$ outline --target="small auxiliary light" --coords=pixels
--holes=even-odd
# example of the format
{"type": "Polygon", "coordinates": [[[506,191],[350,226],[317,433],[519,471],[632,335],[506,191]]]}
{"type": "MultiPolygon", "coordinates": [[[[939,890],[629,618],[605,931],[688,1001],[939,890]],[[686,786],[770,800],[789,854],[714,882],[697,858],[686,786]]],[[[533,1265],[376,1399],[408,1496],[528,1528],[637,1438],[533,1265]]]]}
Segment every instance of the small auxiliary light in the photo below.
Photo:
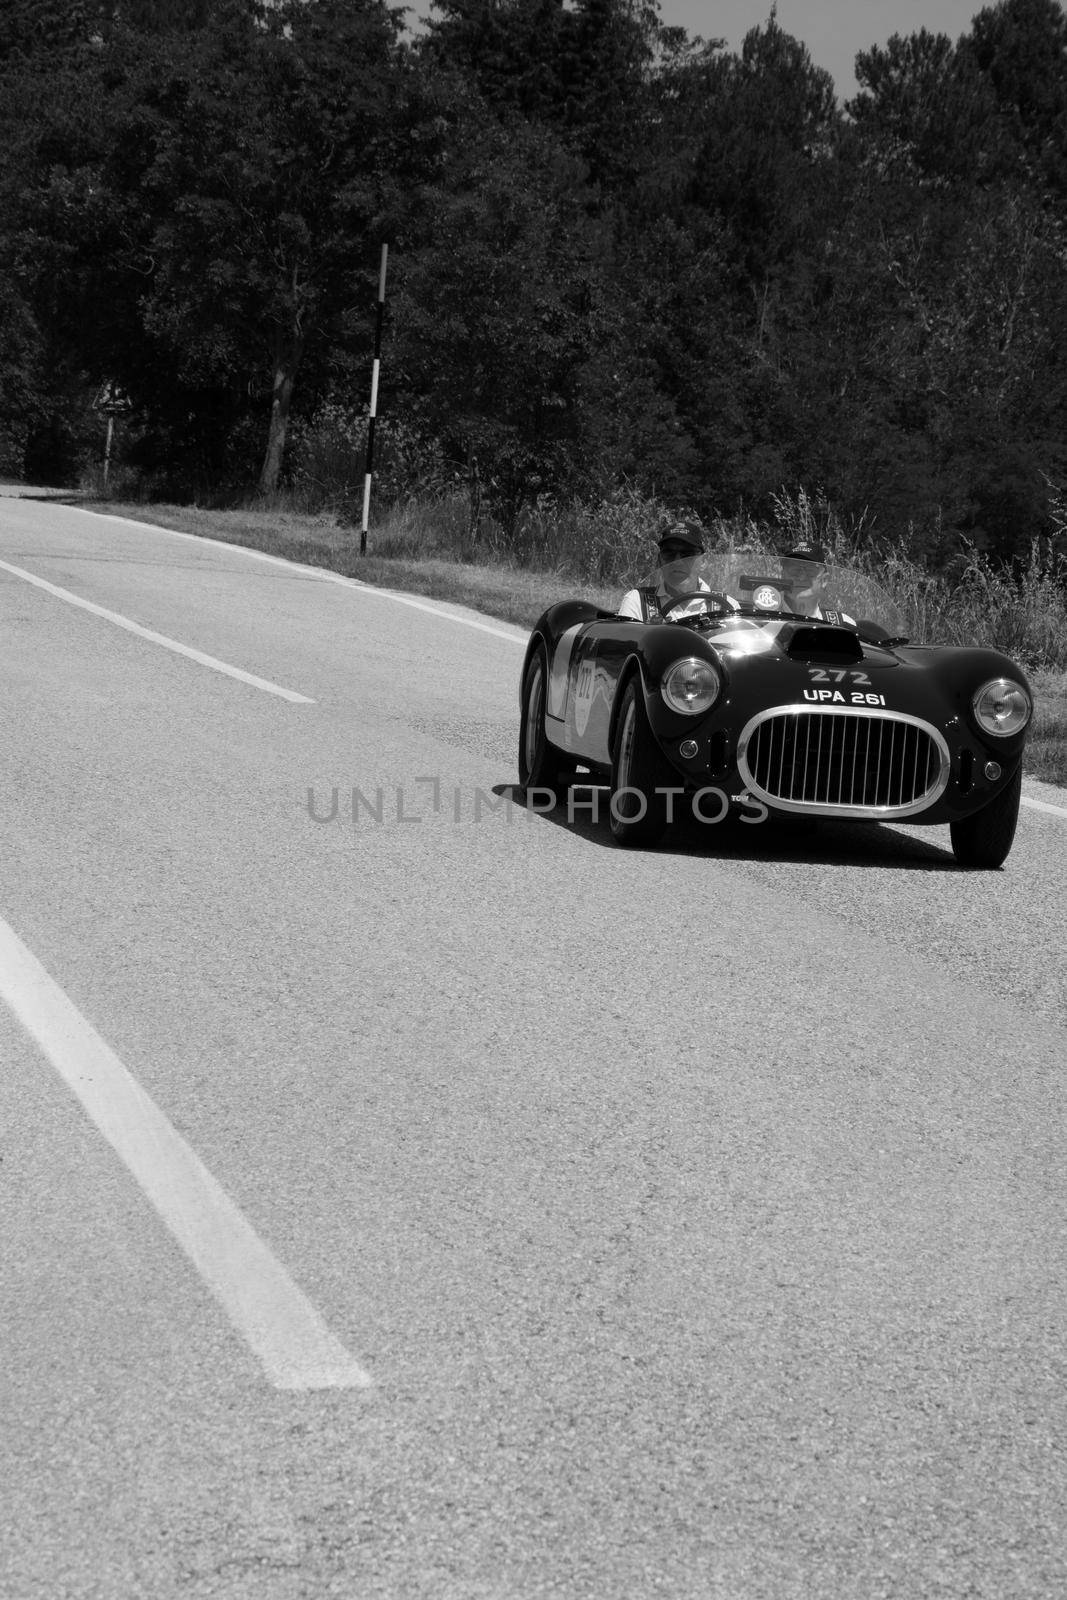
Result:
{"type": "Polygon", "coordinates": [[[697,756],[699,752],[699,746],[696,740],[690,739],[685,739],[679,746],[679,753],[682,758],[689,760],[697,756]]]}
{"type": "Polygon", "coordinates": [[[1002,768],[999,763],[991,760],[984,765],[984,775],[990,781],[996,781],[1001,776],[1002,768]]]}

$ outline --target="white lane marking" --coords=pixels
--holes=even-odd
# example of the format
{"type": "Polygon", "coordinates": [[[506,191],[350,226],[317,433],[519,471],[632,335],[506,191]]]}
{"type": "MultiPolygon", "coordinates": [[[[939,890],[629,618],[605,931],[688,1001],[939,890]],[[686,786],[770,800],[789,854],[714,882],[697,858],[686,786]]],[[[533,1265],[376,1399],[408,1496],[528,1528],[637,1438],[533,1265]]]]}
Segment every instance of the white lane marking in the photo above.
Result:
{"type": "Polygon", "coordinates": [[[310,698],[261,678],[140,625],[121,615],[75,594],[17,566],[0,559],[0,568],[68,603],[107,620],[131,633],[186,657],[199,664],[294,703],[315,704],[310,698]]]}
{"type": "Polygon", "coordinates": [[[443,609],[433,603],[379,587],[325,568],[300,563],[249,547],[153,524],[147,524],[109,514],[92,512],[78,506],[72,509],[128,528],[132,527],[155,533],[194,541],[202,547],[214,545],[271,564],[281,566],[320,580],[340,584],[364,594],[389,600],[474,629],[525,647],[529,635],[518,630],[508,631],[501,627],[443,609]]]}
{"type": "Polygon", "coordinates": [[[1042,812],[1067,818],[1067,808],[1056,806],[1049,803],[1027,797],[1023,795],[1020,800],[1023,805],[1042,812]]]}
{"type": "Polygon", "coordinates": [[[324,1324],[321,1317],[188,1144],[7,923],[0,918],[0,997],[35,1041],[136,1180],[165,1225],[261,1363],[272,1386],[287,1390],[364,1387],[372,1380],[324,1324]]]}

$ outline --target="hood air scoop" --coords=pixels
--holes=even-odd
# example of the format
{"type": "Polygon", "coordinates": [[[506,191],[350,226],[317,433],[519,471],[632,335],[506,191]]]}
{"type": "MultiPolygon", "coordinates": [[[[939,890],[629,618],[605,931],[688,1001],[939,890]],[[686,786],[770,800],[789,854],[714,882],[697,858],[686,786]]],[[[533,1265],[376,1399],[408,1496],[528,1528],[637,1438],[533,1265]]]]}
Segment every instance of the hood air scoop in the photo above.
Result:
{"type": "Polygon", "coordinates": [[[863,649],[856,631],[843,627],[797,625],[786,634],[786,629],[779,634],[779,644],[790,658],[811,661],[855,662],[863,659],[863,649]]]}

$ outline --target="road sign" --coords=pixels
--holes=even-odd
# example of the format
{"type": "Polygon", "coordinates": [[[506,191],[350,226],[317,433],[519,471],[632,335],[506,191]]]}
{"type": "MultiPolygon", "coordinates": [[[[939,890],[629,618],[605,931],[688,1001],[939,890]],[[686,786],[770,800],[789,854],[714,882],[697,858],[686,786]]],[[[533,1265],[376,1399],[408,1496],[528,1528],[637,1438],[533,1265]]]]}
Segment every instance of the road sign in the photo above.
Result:
{"type": "Polygon", "coordinates": [[[117,384],[108,380],[101,387],[94,402],[94,409],[108,417],[115,417],[128,414],[133,407],[129,398],[117,384]]]}

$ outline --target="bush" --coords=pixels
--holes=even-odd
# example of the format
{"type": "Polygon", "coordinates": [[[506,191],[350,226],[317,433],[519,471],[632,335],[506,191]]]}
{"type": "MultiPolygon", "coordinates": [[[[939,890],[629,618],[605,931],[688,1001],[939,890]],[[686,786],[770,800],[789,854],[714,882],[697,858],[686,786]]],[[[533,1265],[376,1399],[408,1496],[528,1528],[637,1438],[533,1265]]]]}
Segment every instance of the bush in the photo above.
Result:
{"type": "Polygon", "coordinates": [[[512,545],[519,563],[553,570],[593,583],[631,583],[635,574],[651,567],[654,559],[654,536],[669,509],[661,502],[631,486],[623,486],[593,504],[575,498],[561,505],[548,495],[541,495],[533,505],[525,507],[517,520],[512,545]]]}
{"type": "MultiPolygon", "coordinates": [[[[773,498],[773,523],[758,522],[740,510],[735,516],[714,518],[708,527],[710,548],[746,553],[756,565],[776,561],[781,551],[803,541],[821,544],[832,561],[858,570],[890,595],[905,617],[909,637],[918,642],[988,646],[1011,656],[1027,669],[1067,667],[1067,559],[1047,540],[1034,540],[1025,566],[1013,569],[994,563],[988,555],[969,546],[944,572],[928,573],[910,553],[906,539],[892,545],[873,541],[862,517],[847,528],[822,496],[812,497],[802,488],[792,495],[784,489],[773,498]]],[[[654,534],[671,508],[632,486],[624,486],[594,503],[575,498],[561,503],[547,493],[521,508],[510,537],[499,522],[483,517],[474,530],[465,488],[430,499],[398,501],[375,527],[372,543],[376,555],[415,559],[433,557],[469,562],[504,562],[586,585],[625,587],[651,570],[655,559],[654,534]]]]}
{"type": "Polygon", "coordinates": [[[476,560],[476,551],[470,535],[468,497],[463,491],[439,496],[432,500],[409,499],[398,502],[381,517],[375,519],[370,544],[374,556],[395,559],[447,559],[464,562],[476,560]]]}
{"type": "Polygon", "coordinates": [[[952,599],[951,622],[975,643],[987,644],[1012,656],[1028,669],[1040,666],[1067,667],[1067,558],[1054,552],[1048,540],[1033,539],[1025,567],[994,566],[986,555],[974,550],[952,599]]]}
{"type": "Polygon", "coordinates": [[[520,510],[510,537],[501,522],[482,513],[473,528],[468,491],[459,488],[430,500],[398,500],[384,516],[376,518],[372,541],[375,555],[403,557],[436,556],[467,562],[502,562],[593,583],[630,583],[636,573],[650,569],[654,559],[653,535],[667,513],[665,505],[631,488],[620,489],[594,505],[575,499],[562,504],[546,493],[520,510]]]}
{"type": "Polygon", "coordinates": [[[1027,749],[1026,769],[1031,775],[1057,785],[1067,785],[1067,677],[1046,671],[1039,671],[1031,676],[1031,685],[1035,692],[1035,711],[1027,749]]]}
{"type": "MultiPolygon", "coordinates": [[[[312,418],[291,424],[288,447],[289,475],[294,493],[311,512],[329,508],[340,513],[346,520],[360,522],[366,467],[368,417],[331,402],[321,407],[312,418]]],[[[436,441],[428,441],[404,423],[382,418],[376,423],[372,489],[376,505],[391,507],[403,500],[436,499],[450,487],[450,476],[445,469],[442,451],[436,441]]]]}

